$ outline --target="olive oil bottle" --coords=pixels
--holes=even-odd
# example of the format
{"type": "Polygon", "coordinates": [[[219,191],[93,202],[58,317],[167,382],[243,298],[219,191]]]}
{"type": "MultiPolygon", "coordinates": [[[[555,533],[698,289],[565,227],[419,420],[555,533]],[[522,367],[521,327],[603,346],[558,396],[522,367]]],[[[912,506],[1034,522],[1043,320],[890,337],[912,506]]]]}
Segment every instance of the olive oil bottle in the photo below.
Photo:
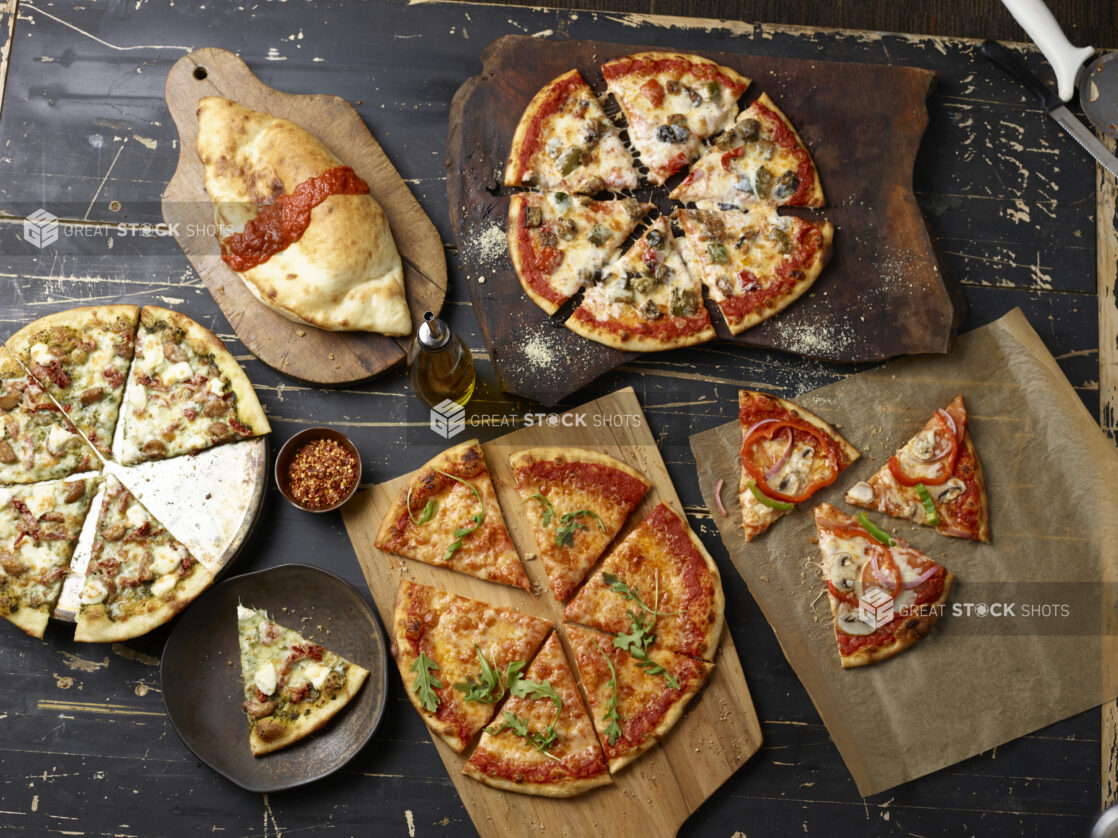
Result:
{"type": "Polygon", "coordinates": [[[476,373],[471,353],[462,339],[451,331],[446,322],[427,311],[418,330],[415,353],[410,372],[413,389],[431,408],[448,399],[463,406],[469,401],[475,389],[476,373]]]}

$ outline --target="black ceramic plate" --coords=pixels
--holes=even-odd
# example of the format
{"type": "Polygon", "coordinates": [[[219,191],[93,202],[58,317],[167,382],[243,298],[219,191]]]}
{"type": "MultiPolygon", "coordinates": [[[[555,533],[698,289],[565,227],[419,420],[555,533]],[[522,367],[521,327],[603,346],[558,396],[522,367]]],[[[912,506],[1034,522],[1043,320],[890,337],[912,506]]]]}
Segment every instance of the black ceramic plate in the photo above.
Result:
{"type": "Polygon", "coordinates": [[[368,742],[380,721],[386,702],[386,647],[382,629],[367,599],[354,587],[331,573],[309,566],[292,564],[228,579],[205,594],[181,615],[165,645],[161,666],[163,698],[172,726],[194,754],[217,772],[251,792],[274,792],[310,783],[340,769],[368,742]],[[241,708],[243,696],[236,614],[238,601],[247,607],[267,609],[272,619],[369,670],[369,675],[357,696],[321,730],[285,749],[260,757],[252,756],[248,743],[249,725],[241,708]]]}

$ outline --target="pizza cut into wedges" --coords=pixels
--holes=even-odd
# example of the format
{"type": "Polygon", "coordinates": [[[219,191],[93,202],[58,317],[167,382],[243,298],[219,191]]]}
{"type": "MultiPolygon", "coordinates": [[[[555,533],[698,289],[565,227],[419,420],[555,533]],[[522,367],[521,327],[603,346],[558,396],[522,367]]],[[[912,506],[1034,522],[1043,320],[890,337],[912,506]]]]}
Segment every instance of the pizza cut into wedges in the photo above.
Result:
{"type": "Polygon", "coordinates": [[[601,201],[564,192],[520,193],[511,196],[507,227],[508,245],[511,259],[524,290],[532,300],[550,315],[579,290],[599,281],[603,268],[617,258],[621,246],[652,206],[632,198],[601,201]]]}
{"type": "Polygon", "coordinates": [[[606,556],[600,567],[567,605],[564,619],[634,640],[628,647],[639,655],[655,648],[712,661],[723,630],[725,601],[718,567],[685,521],[663,502],[606,556]]]}
{"type": "Polygon", "coordinates": [[[839,474],[861,455],[831,425],[801,406],[769,394],[744,389],[739,392],[739,421],[742,431],[740,497],[743,529],[747,540],[751,540],[765,531],[781,517],[822,489],[834,483],[839,474]]]}
{"type": "Polygon", "coordinates": [[[122,433],[121,462],[126,465],[201,451],[219,444],[268,434],[271,428],[247,375],[222,342],[210,331],[184,315],[155,306],[145,306],[141,313],[134,361],[130,374],[121,417],[122,433]]]}
{"type": "Polygon", "coordinates": [[[189,549],[166,530],[115,476],[105,477],[105,492],[97,521],[91,556],[81,594],[74,640],[89,642],[116,642],[140,636],[167,622],[209,586],[213,574],[191,554],[189,549]]]}
{"type": "Polygon", "coordinates": [[[834,226],[829,222],[814,222],[791,216],[779,216],[775,209],[758,207],[747,214],[739,211],[678,210],[674,215],[684,231],[683,250],[688,266],[701,278],[711,297],[718,305],[730,331],[736,335],[782,311],[810,289],[829,257],[834,226]]]}
{"type": "Polygon", "coordinates": [[[321,729],[356,696],[369,674],[366,669],[274,622],[265,611],[238,604],[237,621],[244,698],[243,709],[250,725],[249,742],[252,755],[261,756],[285,748],[321,729]]]}
{"type": "Polygon", "coordinates": [[[751,81],[733,70],[696,55],[662,52],[647,52],[627,56],[608,62],[601,67],[610,92],[620,105],[628,124],[628,137],[649,172],[648,179],[657,186],[691,162],[699,154],[703,140],[722,132],[732,125],[738,113],[738,100],[751,81]]]}
{"type": "Polygon", "coordinates": [[[574,625],[564,625],[592,718],[611,772],[616,773],[665,737],[682,716],[691,700],[699,693],[713,671],[714,664],[661,649],[653,649],[641,660],[618,646],[612,636],[574,625]]]}
{"type": "Polygon", "coordinates": [[[968,427],[968,416],[960,394],[945,408],[938,409],[919,432],[911,438],[867,481],[857,483],[846,492],[845,499],[848,503],[935,528],[940,534],[984,542],[990,542],[989,511],[985,481],[981,464],[968,427]]]}
{"type": "Polygon", "coordinates": [[[630,514],[651,486],[640,472],[608,455],[579,448],[543,447],[516,452],[509,457],[509,463],[524,510],[532,525],[534,538],[553,593],[560,602],[565,602],[621,529],[630,514]]]}
{"type": "Polygon", "coordinates": [[[410,700],[426,723],[456,752],[461,753],[477,733],[491,721],[512,680],[524,671],[551,629],[551,623],[510,608],[496,606],[405,580],[398,587],[393,618],[391,647],[410,700]]]}
{"type": "Polygon", "coordinates": [[[528,589],[530,585],[504,521],[481,446],[475,438],[449,449],[428,462],[400,492],[383,520],[375,541],[375,547],[394,554],[501,584],[528,589]]]}
{"type": "Polygon", "coordinates": [[[464,769],[465,774],[500,790],[552,797],[572,797],[612,781],[593,723],[585,708],[557,634],[553,633],[525,673],[517,675],[509,686],[510,695],[492,724],[486,728],[464,769]]]}
{"type": "Polygon", "coordinates": [[[50,315],[27,325],[8,340],[7,345],[63,409],[67,417],[103,457],[109,457],[129,367],[133,356],[139,308],[133,304],[75,308],[50,315]]]}
{"type": "Polygon", "coordinates": [[[95,478],[54,481],[0,489],[0,615],[33,637],[41,638],[61,593],[62,585],[92,500],[98,489],[100,477],[95,478]]]}
{"type": "Polygon", "coordinates": [[[828,504],[820,504],[814,511],[824,575],[842,668],[851,668],[871,664],[894,656],[926,636],[943,611],[955,578],[951,572],[905,542],[879,529],[863,513],[855,520],[828,504]]]}
{"type": "Polygon", "coordinates": [[[517,126],[505,171],[504,182],[506,186],[522,186],[573,193],[595,194],[604,190],[617,191],[636,189],[638,179],[632,156],[621,140],[619,130],[606,115],[596,96],[577,70],[571,70],[545,85],[534,97],[526,108],[517,126]]]}
{"type": "Polygon", "coordinates": [[[0,346],[0,484],[22,484],[62,478],[75,473],[102,469],[101,460],[40,384],[27,371],[6,348],[0,346]]]}
{"type": "Polygon", "coordinates": [[[667,219],[662,216],[653,222],[643,235],[622,257],[607,268],[599,281],[587,289],[580,305],[564,324],[579,335],[617,349],[644,352],[689,346],[713,340],[715,332],[703,300],[700,279],[686,265],[667,219]]]}
{"type": "Polygon", "coordinates": [[[822,207],[825,201],[815,165],[796,129],[765,93],[749,107],[741,113],[733,126],[716,138],[710,148],[691,166],[687,178],[670,193],[670,198],[708,210],[747,210],[756,206],[795,206],[822,207]]]}

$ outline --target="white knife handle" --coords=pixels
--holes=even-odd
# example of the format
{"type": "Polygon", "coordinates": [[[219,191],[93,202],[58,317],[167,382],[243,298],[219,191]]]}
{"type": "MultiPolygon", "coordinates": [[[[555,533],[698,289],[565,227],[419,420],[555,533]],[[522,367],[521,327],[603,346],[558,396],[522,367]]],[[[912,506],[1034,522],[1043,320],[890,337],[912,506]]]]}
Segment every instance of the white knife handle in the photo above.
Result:
{"type": "Polygon", "coordinates": [[[1007,9],[1041,50],[1055,71],[1059,98],[1064,101],[1070,100],[1074,93],[1076,74],[1085,61],[1095,53],[1092,47],[1075,48],[1067,39],[1058,23],[1043,0],[1001,0],[1007,9]]]}

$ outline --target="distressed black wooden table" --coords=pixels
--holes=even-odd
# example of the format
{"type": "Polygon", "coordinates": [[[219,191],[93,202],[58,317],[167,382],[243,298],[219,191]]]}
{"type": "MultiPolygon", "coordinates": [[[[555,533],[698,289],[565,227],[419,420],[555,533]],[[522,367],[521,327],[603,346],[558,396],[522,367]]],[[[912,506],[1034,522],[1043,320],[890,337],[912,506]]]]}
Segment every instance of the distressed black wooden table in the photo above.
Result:
{"type": "MultiPolygon", "coordinates": [[[[173,239],[129,234],[140,224],[161,222],[159,197],[178,160],[177,137],[161,98],[166,69],[190,48],[216,45],[239,53],[264,82],[290,93],[335,93],[354,103],[449,244],[444,159],[448,104],[458,85],[479,71],[481,49],[511,31],[551,38],[589,38],[836,60],[913,64],[936,70],[940,82],[929,104],[931,120],[915,175],[916,191],[969,305],[963,330],[989,322],[1016,305],[1023,308],[1092,413],[1100,409],[1095,170],[1089,159],[964,40],[665,20],[618,13],[419,3],[266,2],[243,4],[151,0],[79,3],[8,0],[0,11],[0,78],[5,78],[0,118],[0,338],[37,316],[76,305],[115,301],[169,305],[201,321],[226,340],[248,372],[272,420],[274,448],[305,425],[330,424],[347,430],[362,448],[367,479],[378,482],[421,465],[439,446],[402,370],[369,383],[332,391],[310,388],[275,373],[245,352],[173,239]],[[21,239],[21,219],[42,208],[72,223],[60,241],[39,250],[21,239]]],[[[168,629],[116,646],[74,644],[67,628],[53,624],[41,642],[0,624],[0,827],[30,834],[173,835],[471,835],[474,831],[420,722],[394,677],[383,727],[360,756],[333,778],[300,790],[263,796],[242,791],[201,764],[178,740],[163,711],[157,666],[168,629]]],[[[718,542],[696,485],[687,436],[733,417],[737,387],[755,386],[794,396],[852,371],[772,353],[716,345],[660,355],[620,368],[569,399],[568,406],[630,384],[636,388],[693,525],[723,568],[728,618],[764,728],[765,746],[682,829],[694,836],[867,835],[1085,835],[1100,805],[1099,711],[1088,712],[903,787],[863,801],[769,628],[718,542]]],[[[288,507],[273,489],[235,572],[298,562],[320,565],[363,587],[356,559],[336,514],[312,517],[288,507]]],[[[498,393],[467,299],[454,248],[446,245],[452,283],[445,314],[473,347],[484,380],[470,413],[514,417],[540,408],[498,393]]],[[[1113,8],[1097,43],[1114,42],[1113,8]]],[[[701,13],[701,3],[681,0],[672,8],[701,13]]]]}

